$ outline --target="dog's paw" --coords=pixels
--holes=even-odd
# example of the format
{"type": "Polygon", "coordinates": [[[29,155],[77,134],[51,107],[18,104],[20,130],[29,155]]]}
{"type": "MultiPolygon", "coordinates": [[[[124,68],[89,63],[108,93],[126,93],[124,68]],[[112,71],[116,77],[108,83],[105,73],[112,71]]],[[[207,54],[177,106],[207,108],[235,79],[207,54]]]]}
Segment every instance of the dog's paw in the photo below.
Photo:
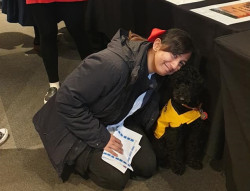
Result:
{"type": "Polygon", "coordinates": [[[162,159],[157,158],[157,166],[164,169],[169,169],[170,167],[170,165],[167,159],[166,158],[162,159]]]}
{"type": "Polygon", "coordinates": [[[168,164],[164,164],[162,163],[158,165],[160,168],[166,169],[170,169],[170,165],[168,164]]]}
{"type": "Polygon", "coordinates": [[[185,171],[185,165],[177,165],[179,166],[171,167],[172,172],[176,174],[177,175],[183,175],[185,171]]]}
{"type": "Polygon", "coordinates": [[[189,161],[188,160],[187,165],[193,169],[198,170],[202,169],[203,167],[203,165],[201,161],[196,161],[192,160],[194,161],[189,161]]]}

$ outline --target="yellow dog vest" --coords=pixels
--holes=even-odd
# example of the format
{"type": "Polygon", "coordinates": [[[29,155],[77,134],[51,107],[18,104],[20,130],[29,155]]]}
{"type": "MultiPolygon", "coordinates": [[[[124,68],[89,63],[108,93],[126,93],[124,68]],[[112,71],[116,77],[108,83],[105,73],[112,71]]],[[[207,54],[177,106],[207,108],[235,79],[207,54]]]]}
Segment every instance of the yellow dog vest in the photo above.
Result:
{"type": "Polygon", "coordinates": [[[154,135],[157,139],[161,138],[162,135],[164,135],[166,126],[167,127],[171,127],[174,128],[178,127],[182,124],[188,124],[194,121],[200,117],[202,117],[201,116],[200,112],[195,110],[191,110],[179,115],[172,106],[171,99],[167,102],[169,103],[162,109],[161,114],[157,121],[156,131],[155,129],[154,134],[154,135]]]}

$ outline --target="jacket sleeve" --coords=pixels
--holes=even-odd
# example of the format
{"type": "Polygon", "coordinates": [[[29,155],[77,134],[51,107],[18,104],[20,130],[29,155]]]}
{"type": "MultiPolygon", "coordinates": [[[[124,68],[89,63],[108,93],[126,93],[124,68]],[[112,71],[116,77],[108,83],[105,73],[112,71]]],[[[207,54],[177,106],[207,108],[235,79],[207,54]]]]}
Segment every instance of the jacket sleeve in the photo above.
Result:
{"type": "Polygon", "coordinates": [[[104,148],[108,142],[110,138],[110,134],[107,130],[105,126],[96,118],[91,110],[91,104],[98,102],[98,100],[104,96],[108,96],[110,91],[115,91],[115,87],[120,83],[122,72],[118,65],[113,64],[109,64],[110,62],[107,58],[103,58],[99,56],[92,55],[81,63],[68,77],[65,81],[62,86],[59,90],[57,94],[56,101],[56,107],[60,117],[63,122],[68,129],[76,136],[81,139],[85,142],[90,146],[96,148],[104,148]],[[105,62],[108,62],[108,64],[101,64],[105,62]]]}

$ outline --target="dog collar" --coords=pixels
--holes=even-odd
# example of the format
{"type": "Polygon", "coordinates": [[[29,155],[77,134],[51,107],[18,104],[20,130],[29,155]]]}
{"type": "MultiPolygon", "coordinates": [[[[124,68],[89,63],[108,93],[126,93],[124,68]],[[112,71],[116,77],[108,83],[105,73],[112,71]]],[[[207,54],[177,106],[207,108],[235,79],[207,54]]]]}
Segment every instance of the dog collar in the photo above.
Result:
{"type": "Polygon", "coordinates": [[[186,107],[188,109],[192,110],[199,111],[201,116],[199,117],[203,120],[205,120],[209,117],[208,116],[207,112],[204,112],[201,107],[202,105],[202,103],[199,103],[201,104],[197,107],[191,107],[185,104],[182,104],[182,106],[186,107]]]}
{"type": "Polygon", "coordinates": [[[177,128],[182,124],[189,124],[201,117],[201,115],[199,111],[194,110],[190,110],[184,113],[180,114],[177,113],[171,102],[171,98],[163,108],[159,117],[157,120],[156,129],[155,127],[154,135],[157,139],[161,138],[165,133],[165,129],[168,127],[173,128],[177,128]]]}

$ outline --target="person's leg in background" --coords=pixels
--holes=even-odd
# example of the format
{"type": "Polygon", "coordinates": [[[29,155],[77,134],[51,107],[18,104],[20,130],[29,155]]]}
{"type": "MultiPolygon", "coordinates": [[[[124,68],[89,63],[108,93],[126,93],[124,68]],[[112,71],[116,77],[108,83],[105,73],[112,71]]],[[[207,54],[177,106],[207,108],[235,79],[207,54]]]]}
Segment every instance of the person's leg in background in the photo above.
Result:
{"type": "Polygon", "coordinates": [[[39,32],[38,27],[34,26],[34,35],[35,35],[33,43],[34,47],[34,50],[38,52],[40,52],[40,36],[39,32]]]}
{"type": "Polygon", "coordinates": [[[80,55],[81,59],[83,59],[87,56],[93,52],[92,49],[85,27],[85,16],[87,5],[87,1],[83,1],[81,2],[60,3],[59,2],[57,7],[58,13],[60,18],[62,18],[69,32],[73,38],[76,44],[78,51],[80,55]]]}
{"type": "Polygon", "coordinates": [[[59,83],[58,66],[58,57],[57,36],[58,30],[57,25],[58,19],[57,15],[56,4],[54,3],[46,3],[42,4],[34,4],[30,5],[31,7],[34,20],[39,31],[40,37],[40,44],[41,54],[47,74],[49,81],[50,87],[48,91],[45,96],[44,101],[46,103],[50,97],[54,95],[59,87],[60,87],[59,83]]]}
{"type": "Polygon", "coordinates": [[[0,146],[2,144],[7,140],[8,136],[8,130],[5,128],[0,128],[0,146]]]}

